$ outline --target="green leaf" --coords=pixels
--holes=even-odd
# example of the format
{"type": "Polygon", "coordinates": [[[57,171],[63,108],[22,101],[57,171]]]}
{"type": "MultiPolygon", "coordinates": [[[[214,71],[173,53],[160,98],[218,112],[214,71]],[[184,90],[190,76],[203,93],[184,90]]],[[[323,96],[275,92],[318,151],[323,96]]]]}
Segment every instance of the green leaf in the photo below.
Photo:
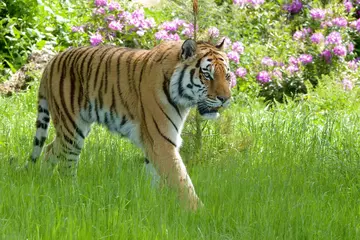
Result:
{"type": "Polygon", "coordinates": [[[13,25],[10,32],[12,36],[13,35],[16,39],[19,39],[21,35],[19,30],[13,25]]]}
{"type": "Polygon", "coordinates": [[[5,59],[4,60],[8,65],[10,68],[13,74],[14,73],[17,71],[15,67],[8,61],[5,59]]]}
{"type": "Polygon", "coordinates": [[[47,6],[45,6],[44,9],[45,11],[52,15],[56,15],[55,14],[51,8],[47,6]]]}
{"type": "Polygon", "coordinates": [[[45,40],[41,40],[36,43],[37,46],[40,50],[45,46],[46,42],[45,40]]]}
{"type": "Polygon", "coordinates": [[[5,9],[6,9],[6,3],[2,1],[0,3],[0,10],[5,9]]]}
{"type": "Polygon", "coordinates": [[[54,31],[55,29],[52,27],[47,27],[46,26],[45,31],[50,32],[54,31]]]}
{"type": "Polygon", "coordinates": [[[11,41],[16,41],[17,39],[9,36],[5,36],[5,39],[9,39],[11,41]]]}

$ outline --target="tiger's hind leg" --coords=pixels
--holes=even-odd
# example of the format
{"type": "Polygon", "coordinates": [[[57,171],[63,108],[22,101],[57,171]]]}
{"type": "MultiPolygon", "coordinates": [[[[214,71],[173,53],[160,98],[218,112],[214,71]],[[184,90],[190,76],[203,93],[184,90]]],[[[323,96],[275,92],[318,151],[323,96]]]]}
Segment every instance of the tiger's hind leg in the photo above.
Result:
{"type": "Polygon", "coordinates": [[[28,169],[33,167],[37,160],[40,156],[44,145],[48,135],[48,130],[50,122],[50,115],[48,106],[48,102],[45,97],[44,97],[40,95],[39,97],[38,104],[38,110],[36,124],[36,133],[34,137],[33,144],[33,148],[32,153],[30,158],[27,162],[24,167],[24,169],[28,169]]]}
{"type": "Polygon", "coordinates": [[[45,157],[43,163],[43,170],[51,172],[55,166],[58,166],[58,170],[60,174],[70,176],[76,176],[78,162],[82,147],[83,147],[85,138],[90,132],[91,124],[83,121],[77,124],[77,128],[71,135],[66,127],[56,125],[56,136],[53,142],[47,146],[46,151],[45,157]]]}

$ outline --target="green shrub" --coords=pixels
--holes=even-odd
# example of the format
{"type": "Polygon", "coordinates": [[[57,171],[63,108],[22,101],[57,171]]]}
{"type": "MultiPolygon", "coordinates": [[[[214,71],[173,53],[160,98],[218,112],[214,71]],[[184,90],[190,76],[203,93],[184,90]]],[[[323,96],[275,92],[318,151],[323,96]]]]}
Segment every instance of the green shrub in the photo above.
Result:
{"type": "MultiPolygon", "coordinates": [[[[58,50],[64,49],[73,43],[69,38],[69,32],[71,24],[71,17],[75,15],[76,10],[72,8],[74,5],[68,2],[56,2],[48,0],[44,1],[28,0],[15,1],[9,0],[0,3],[0,82],[7,80],[10,74],[13,73],[25,63],[30,53],[35,49],[40,49],[46,44],[57,46],[58,50]]],[[[81,5],[79,0],[77,7],[80,7],[81,5]]]]}

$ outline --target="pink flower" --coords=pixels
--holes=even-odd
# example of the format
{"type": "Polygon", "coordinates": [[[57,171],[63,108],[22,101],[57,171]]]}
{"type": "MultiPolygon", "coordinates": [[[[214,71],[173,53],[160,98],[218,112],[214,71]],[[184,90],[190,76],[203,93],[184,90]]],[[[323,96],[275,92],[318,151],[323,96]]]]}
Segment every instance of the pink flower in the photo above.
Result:
{"type": "Polygon", "coordinates": [[[144,9],[140,8],[141,9],[137,9],[131,14],[132,18],[140,20],[145,18],[144,15],[144,9]]]}
{"type": "Polygon", "coordinates": [[[347,12],[350,12],[353,7],[352,2],[349,0],[345,0],[344,2],[344,6],[347,12]]]}
{"type": "Polygon", "coordinates": [[[125,11],[121,11],[123,12],[120,12],[117,16],[119,19],[125,22],[129,22],[129,21],[132,17],[130,12],[125,11]]]}
{"type": "Polygon", "coordinates": [[[332,27],[333,25],[332,21],[323,21],[323,23],[322,21],[320,25],[322,29],[329,27],[332,27]]]}
{"type": "Polygon", "coordinates": [[[177,27],[185,26],[183,25],[187,22],[184,20],[182,20],[177,18],[172,21],[176,24],[177,27]]]}
{"type": "Polygon", "coordinates": [[[177,31],[179,26],[175,23],[177,22],[171,21],[169,22],[164,22],[160,27],[160,28],[165,30],[168,31],[173,32],[177,31]]]}
{"type": "Polygon", "coordinates": [[[107,6],[107,0],[96,0],[94,1],[95,5],[96,6],[98,7],[107,6]]]}
{"type": "Polygon", "coordinates": [[[271,67],[275,65],[274,61],[269,57],[264,57],[261,62],[261,64],[271,67]]]}
{"type": "Polygon", "coordinates": [[[289,73],[289,74],[293,75],[291,74],[295,74],[294,73],[299,71],[299,67],[296,65],[294,65],[290,64],[286,69],[289,73]]]}
{"type": "Polygon", "coordinates": [[[101,7],[100,8],[94,9],[93,13],[97,15],[104,15],[105,13],[105,9],[101,7]]]}
{"type": "Polygon", "coordinates": [[[323,41],[324,41],[324,37],[322,33],[314,33],[310,38],[310,40],[314,43],[318,44],[323,41]]]}
{"type": "Polygon", "coordinates": [[[208,33],[210,37],[211,38],[217,38],[219,35],[219,30],[215,27],[211,27],[208,29],[208,33]]]}
{"type": "MultiPolygon", "coordinates": [[[[217,45],[223,42],[224,40],[224,44],[223,49],[227,49],[231,46],[232,42],[231,41],[228,37],[225,37],[221,39],[217,42],[217,45]]],[[[233,51],[237,52],[237,51],[233,49],[233,51]]]]}
{"type": "Polygon", "coordinates": [[[246,0],[233,0],[233,4],[240,6],[240,7],[244,7],[248,1],[246,0]]]}
{"type": "Polygon", "coordinates": [[[244,7],[245,5],[249,5],[253,7],[256,7],[264,3],[264,0],[233,0],[233,4],[238,5],[240,7],[244,7]]]}
{"type": "Polygon", "coordinates": [[[74,32],[84,32],[84,27],[82,26],[73,26],[72,28],[71,26],[71,31],[74,32]]]}
{"type": "Polygon", "coordinates": [[[237,69],[235,73],[236,75],[237,76],[241,78],[244,78],[246,75],[247,74],[247,70],[245,68],[241,67],[237,69]]]}
{"type": "Polygon", "coordinates": [[[300,40],[305,38],[305,35],[303,31],[296,31],[293,35],[293,39],[296,40],[300,40]]]}
{"type": "Polygon", "coordinates": [[[289,12],[293,14],[295,14],[301,11],[301,10],[303,6],[302,1],[300,0],[295,0],[290,4],[285,4],[283,8],[289,12]]]}
{"type": "Polygon", "coordinates": [[[119,31],[122,30],[123,26],[119,21],[111,21],[108,26],[111,30],[115,31],[119,31]]]}
{"type": "Polygon", "coordinates": [[[320,20],[325,18],[325,12],[326,14],[325,10],[316,8],[312,9],[311,8],[310,13],[311,17],[316,20],[320,20]]]}
{"type": "Polygon", "coordinates": [[[351,80],[344,78],[346,79],[343,79],[341,83],[342,83],[344,91],[345,90],[352,90],[354,86],[353,85],[352,81],[349,81],[351,80]]]}
{"type": "Polygon", "coordinates": [[[264,0],[248,0],[247,2],[253,6],[254,7],[256,7],[264,3],[266,1],[264,0]]]}
{"type": "Polygon", "coordinates": [[[301,54],[299,57],[300,62],[305,65],[310,63],[314,60],[313,59],[312,55],[308,54],[301,54]]]}
{"type": "Polygon", "coordinates": [[[168,40],[171,40],[176,41],[180,40],[180,36],[176,33],[172,34],[169,34],[168,36],[168,40]]]}
{"type": "Polygon", "coordinates": [[[358,66],[357,62],[354,60],[352,60],[348,62],[348,65],[349,69],[353,70],[357,70],[358,66]]]}
{"type": "Polygon", "coordinates": [[[158,40],[164,40],[168,39],[168,32],[164,30],[160,30],[160,31],[155,33],[155,38],[158,40]]]}
{"type": "Polygon", "coordinates": [[[242,43],[238,41],[236,43],[235,41],[232,45],[232,50],[239,53],[239,54],[243,54],[244,50],[244,47],[242,43]]]}
{"type": "Polygon", "coordinates": [[[321,54],[321,55],[324,59],[326,62],[327,63],[331,63],[332,55],[331,51],[326,49],[327,50],[324,50],[321,54]]]}
{"type": "Polygon", "coordinates": [[[90,36],[90,42],[92,46],[96,46],[103,42],[103,39],[101,34],[97,33],[90,36]]]}
{"type": "Polygon", "coordinates": [[[347,49],[349,53],[352,53],[354,50],[354,44],[350,42],[347,46],[347,49]]]}
{"type": "Polygon", "coordinates": [[[341,57],[345,57],[347,53],[346,47],[341,45],[337,45],[339,46],[335,46],[333,50],[334,54],[341,57]]]}
{"type": "Polygon", "coordinates": [[[342,40],[341,34],[338,32],[334,31],[332,32],[326,37],[325,44],[341,44],[342,40]]]}
{"type": "Polygon", "coordinates": [[[183,23],[185,24],[183,24],[184,26],[184,30],[180,33],[183,35],[184,35],[189,38],[192,38],[194,34],[194,25],[190,23],[190,24],[183,23]]]}
{"type": "Polygon", "coordinates": [[[236,63],[239,63],[240,57],[238,53],[234,51],[232,51],[227,54],[228,58],[236,63]]]}
{"type": "Polygon", "coordinates": [[[305,36],[307,36],[312,33],[312,29],[310,28],[303,28],[302,32],[303,32],[305,36]]]}
{"type": "Polygon", "coordinates": [[[360,31],[360,19],[357,20],[350,23],[350,27],[353,27],[351,28],[358,30],[356,31],[360,31]]]}
{"type": "Polygon", "coordinates": [[[266,71],[262,71],[258,73],[256,77],[257,80],[261,83],[266,83],[271,81],[271,78],[268,72],[266,71]]]}
{"type": "Polygon", "coordinates": [[[105,17],[105,21],[109,21],[108,22],[116,20],[116,16],[112,15],[108,15],[110,16],[105,17]]]}
{"type": "Polygon", "coordinates": [[[236,86],[237,82],[235,74],[233,72],[229,72],[230,76],[230,87],[232,88],[236,86]]]}
{"type": "Polygon", "coordinates": [[[114,2],[112,1],[110,2],[108,7],[109,11],[118,10],[122,9],[121,8],[119,3],[118,2],[114,2]]]}
{"type": "Polygon", "coordinates": [[[282,79],[283,78],[282,73],[280,70],[276,69],[277,70],[273,70],[272,75],[274,77],[278,79],[282,79]]]}
{"type": "Polygon", "coordinates": [[[147,29],[152,28],[156,26],[156,23],[154,19],[152,18],[148,18],[146,19],[145,19],[143,28],[147,29]]]}
{"type": "Polygon", "coordinates": [[[299,62],[299,60],[292,56],[290,57],[289,58],[289,63],[292,65],[298,66],[299,62]]]}
{"type": "Polygon", "coordinates": [[[333,24],[339,27],[346,27],[347,25],[347,21],[346,19],[342,17],[337,17],[339,18],[334,18],[332,21],[333,24]]]}

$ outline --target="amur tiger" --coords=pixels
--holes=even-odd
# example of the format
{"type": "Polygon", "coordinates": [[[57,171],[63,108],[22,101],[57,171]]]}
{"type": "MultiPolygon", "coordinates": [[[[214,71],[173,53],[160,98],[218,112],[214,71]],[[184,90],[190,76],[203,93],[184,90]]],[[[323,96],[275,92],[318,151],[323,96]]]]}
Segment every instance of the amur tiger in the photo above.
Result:
{"type": "Polygon", "coordinates": [[[56,131],[56,138],[47,146],[44,160],[45,168],[57,165],[60,172],[69,175],[76,175],[78,159],[86,137],[90,131],[92,123],[96,122],[106,126],[110,131],[125,136],[144,151],[146,164],[152,164],[158,174],[179,191],[180,196],[190,208],[196,209],[200,201],[196,194],[192,183],[179,153],[179,148],[182,142],[180,135],[190,108],[196,106],[203,117],[213,119],[219,117],[218,109],[227,106],[230,101],[229,62],[226,54],[221,50],[223,42],[216,46],[209,43],[186,40],[164,42],[150,50],[132,49],[113,46],[80,47],[69,49],[55,56],[46,67],[42,76],[38,96],[38,111],[32,156],[27,165],[37,162],[48,134],[50,115],[56,131]]]}

